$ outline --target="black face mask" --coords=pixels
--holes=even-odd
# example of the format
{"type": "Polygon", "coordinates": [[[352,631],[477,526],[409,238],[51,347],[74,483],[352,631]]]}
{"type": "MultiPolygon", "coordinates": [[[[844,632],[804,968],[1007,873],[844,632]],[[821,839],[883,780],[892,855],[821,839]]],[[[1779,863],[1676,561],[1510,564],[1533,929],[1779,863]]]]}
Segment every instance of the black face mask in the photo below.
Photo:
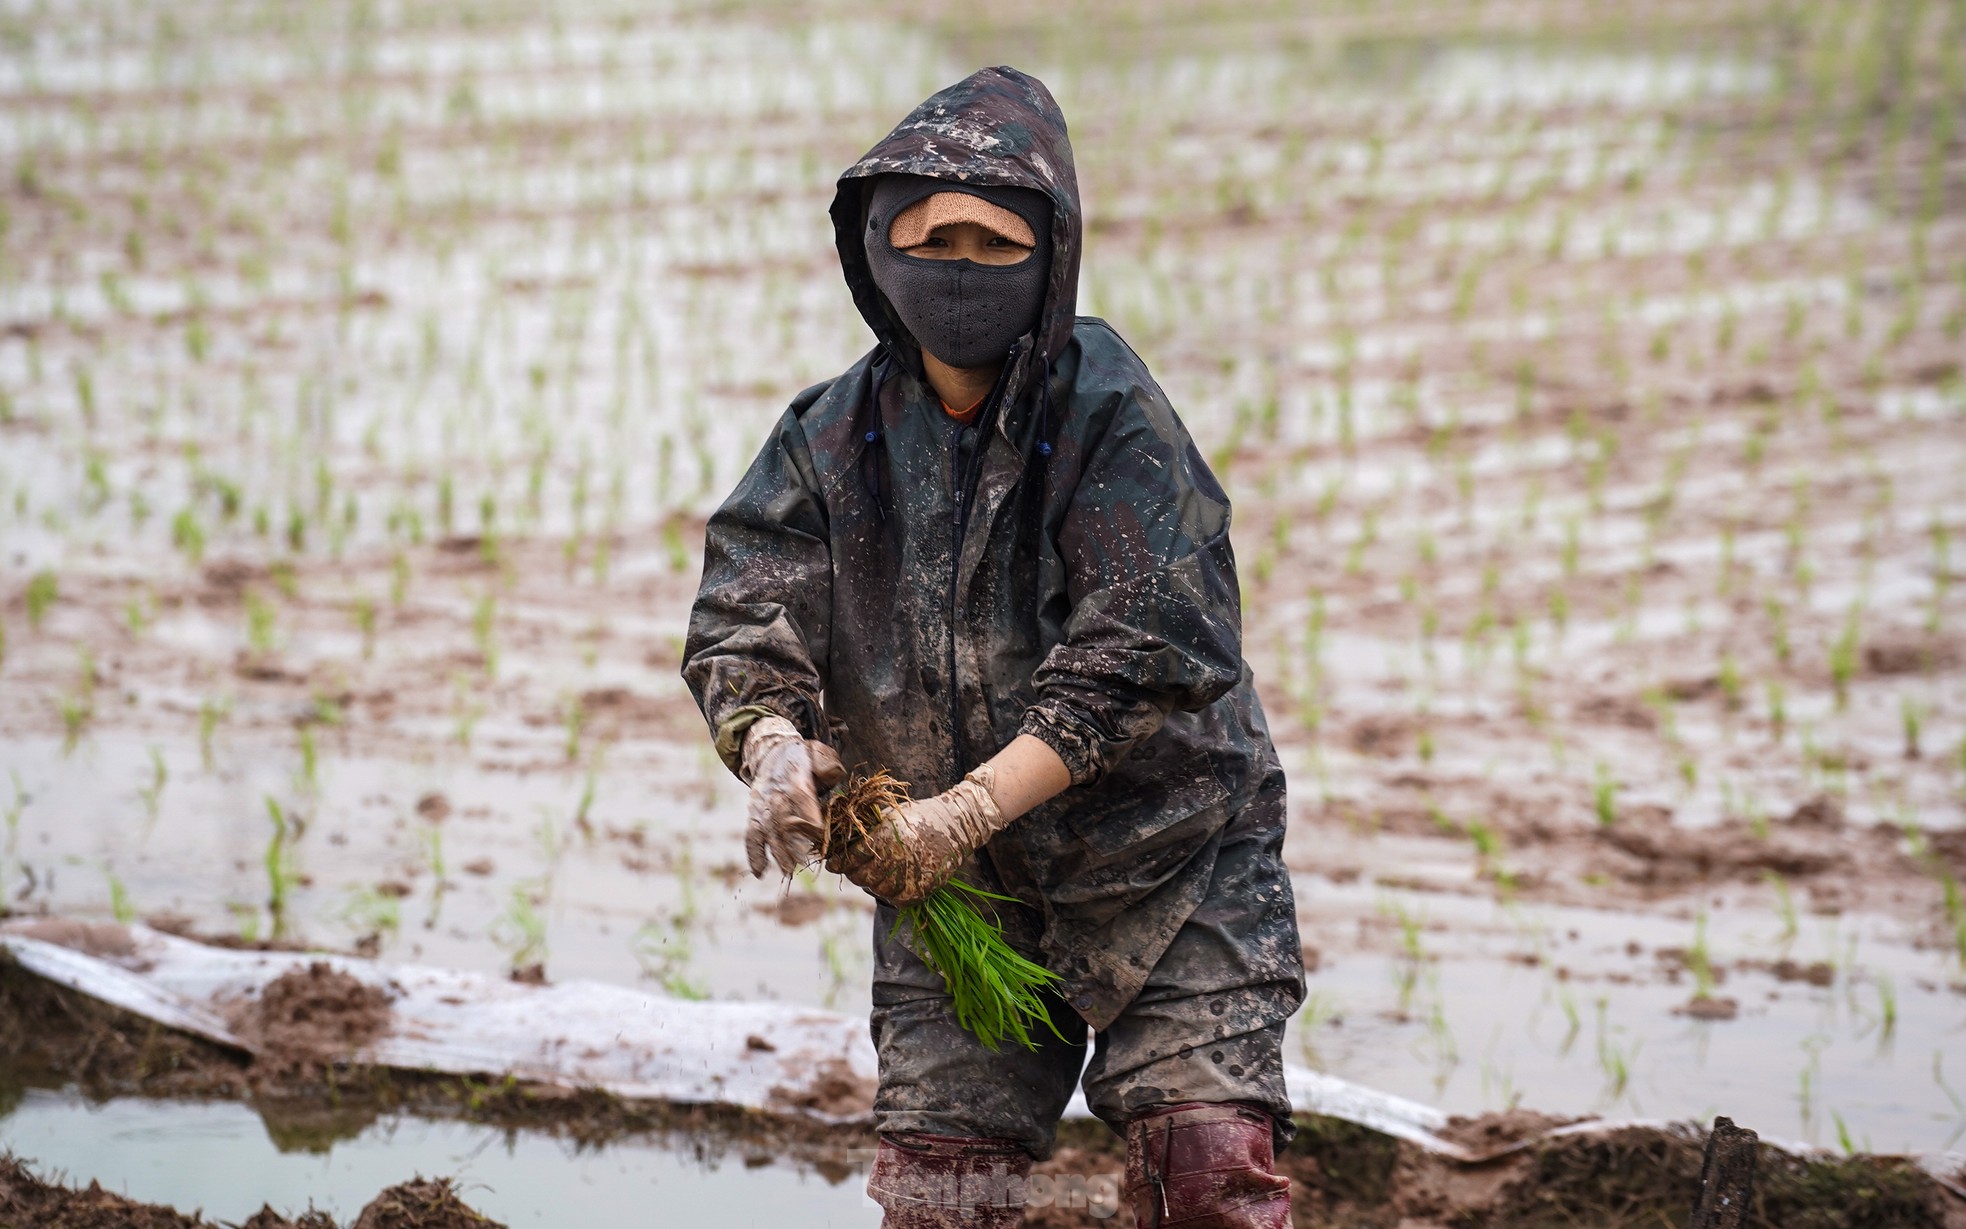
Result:
{"type": "Polygon", "coordinates": [[[870,194],[864,244],[872,278],[919,346],[953,368],[985,368],[1001,363],[1020,337],[1036,328],[1047,285],[1050,251],[1050,204],[1043,194],[1027,188],[976,186],[915,176],[886,175],[877,180],[870,194]],[[941,191],[965,191],[1015,212],[1030,224],[1038,246],[1029,256],[1015,265],[984,265],[968,260],[936,260],[910,256],[893,248],[887,236],[893,219],[915,202],[941,191]]]}

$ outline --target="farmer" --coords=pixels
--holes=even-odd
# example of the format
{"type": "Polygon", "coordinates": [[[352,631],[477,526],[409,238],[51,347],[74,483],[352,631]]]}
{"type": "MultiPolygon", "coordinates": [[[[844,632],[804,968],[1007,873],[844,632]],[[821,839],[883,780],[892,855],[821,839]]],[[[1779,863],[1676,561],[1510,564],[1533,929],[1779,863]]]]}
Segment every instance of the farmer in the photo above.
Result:
{"type": "Polygon", "coordinates": [[[708,523],[705,571],[690,622],[683,670],[726,764],[751,786],[746,846],[753,874],[808,865],[820,854],[820,796],[847,763],[890,770],[916,798],[890,816],[898,840],[831,848],[827,864],[876,896],[872,1032],[881,1070],[875,1110],[881,1142],[868,1184],[890,1227],[1019,1224],[1032,1159],[1045,1157],[1080,1074],[1091,1111],[1127,1138],[1126,1194],[1143,1226],[1286,1226],[1289,1182],[1274,1173],[1273,1149],[1291,1136],[1279,1043],[1304,990],[1292,892],[1283,861],[1285,783],[1240,647],[1240,611],[1226,497],[1144,363],[1104,321],[1074,316],[1083,228],[1066,122],[1045,86],[1012,68],[989,68],[930,97],[839,179],[831,215],[846,284],[878,344],[841,375],[796,396],[738,486],[708,523]],[[920,901],[952,876],[1017,899],[998,913],[1010,943],[1063,978],[1038,1048],[991,1050],[958,1025],[942,981],[894,932],[897,906],[920,901]]]}

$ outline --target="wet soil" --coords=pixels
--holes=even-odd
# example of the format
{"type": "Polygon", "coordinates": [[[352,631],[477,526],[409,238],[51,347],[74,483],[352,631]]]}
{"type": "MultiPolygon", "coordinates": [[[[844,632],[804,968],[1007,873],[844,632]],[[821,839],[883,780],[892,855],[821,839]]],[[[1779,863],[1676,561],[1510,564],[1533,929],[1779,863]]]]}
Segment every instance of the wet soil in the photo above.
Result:
{"type": "MultiPolygon", "coordinates": [[[[1300,1121],[1300,1136],[1278,1157],[1278,1170],[1292,1178],[1293,1225],[1323,1229],[1629,1229],[1683,1224],[1698,1189],[1704,1137],[1692,1128],[1622,1130],[1604,1135],[1546,1141],[1479,1167],[1448,1162],[1348,1124],[1309,1119],[1300,1121]]],[[[1745,1224],[1755,1229],[1915,1229],[1955,1229],[1966,1224],[1966,1199],[1949,1192],[1927,1174],[1903,1161],[1868,1158],[1800,1160],[1764,1147],[1759,1157],[1756,1201],[1745,1224]]],[[[1053,1158],[1035,1165],[1034,1172],[1060,1176],[1122,1175],[1124,1146],[1105,1129],[1070,1123],[1053,1158]]],[[[1515,1141],[1549,1123],[1542,1115],[1506,1112],[1458,1122],[1449,1134],[1472,1145],[1515,1141]]],[[[1136,1224],[1129,1207],[1104,1218],[1090,1208],[1048,1206],[1028,1211],[1025,1224],[1043,1229],[1136,1224]]]]}
{"type": "MultiPolygon", "coordinates": [[[[211,1229],[211,1222],[167,1207],[140,1203],[100,1189],[93,1181],[85,1190],[42,1179],[18,1158],[0,1152],[0,1224],[45,1229],[211,1229]]],[[[376,1196],[349,1225],[348,1229],[499,1229],[499,1224],[473,1211],[458,1196],[448,1179],[418,1179],[389,1188],[376,1196]]],[[[291,1218],[264,1207],[241,1224],[239,1229],[337,1229],[333,1217],[306,1210],[291,1218]]]]}
{"type": "MultiPolygon", "coordinates": [[[[1691,1128],[1639,1129],[1535,1143],[1477,1167],[1448,1162],[1349,1123],[1305,1117],[1277,1165],[1293,1179],[1294,1224],[1322,1229],[1351,1226],[1415,1229],[1593,1226],[1615,1229],[1673,1223],[1689,1207],[1699,1174],[1701,1139],[1691,1128]]],[[[821,1127],[801,1118],[629,1102],[600,1094],[524,1085],[429,1077],[352,1066],[341,1071],[332,1090],[300,1078],[254,1089],[268,1131],[288,1147],[324,1149],[393,1110],[563,1135],[589,1148],[627,1139],[659,1138],[708,1162],[727,1157],[795,1159],[834,1182],[859,1181],[875,1139],[865,1127],[821,1127]]],[[[11,968],[0,968],[0,1071],[31,1083],[78,1083],[92,1097],[138,1094],[195,1097],[240,1095],[254,1074],[234,1051],[163,1030],[11,968]]],[[[1908,1162],[1889,1158],[1797,1158],[1763,1149],[1755,1229],[1964,1229],[1966,1185],[1955,1195],[1908,1162]]],[[[204,1222],[94,1191],[73,1191],[41,1183],[8,1160],[0,1171],[0,1195],[59,1223],[81,1226],[197,1226],[204,1222]]],[[[1117,1180],[1125,1162],[1122,1142],[1101,1123],[1067,1122],[1052,1156],[1034,1167],[1066,1192],[1101,1174],[1117,1180]]],[[[445,1183],[422,1180],[383,1192],[353,1225],[478,1225],[445,1183]]],[[[1509,1111],[1455,1122],[1444,1134],[1472,1147],[1504,1149],[1557,1122],[1543,1114],[1509,1111]]],[[[1132,1223],[1128,1210],[1105,1218],[1065,1196],[1030,1211],[1026,1223],[1039,1228],[1132,1223]]],[[[264,1228],[291,1223],[268,1210],[264,1228]]],[[[332,1220],[300,1221],[308,1229],[327,1229],[332,1220]]]]}
{"type": "Polygon", "coordinates": [[[348,1062],[364,1046],[384,1035],[391,1028],[388,991],[371,986],[318,960],[282,975],[228,1014],[232,1030],[253,1052],[256,1077],[285,1080],[318,1078],[331,1065],[348,1062]]]}

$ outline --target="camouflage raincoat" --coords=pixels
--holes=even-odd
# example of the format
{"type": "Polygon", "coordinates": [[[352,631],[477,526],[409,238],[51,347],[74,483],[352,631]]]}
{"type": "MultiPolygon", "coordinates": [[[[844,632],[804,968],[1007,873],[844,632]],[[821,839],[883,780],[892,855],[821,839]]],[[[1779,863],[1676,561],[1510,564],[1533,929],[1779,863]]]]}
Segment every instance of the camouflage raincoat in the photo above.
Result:
{"type": "Polygon", "coordinates": [[[1137,996],[1179,930],[1206,915],[1209,956],[1192,975],[1222,986],[1269,986],[1270,1011],[1287,1017],[1303,990],[1290,883],[1281,866],[1282,776],[1240,647],[1240,608],[1226,497],[1143,362],[1104,321],[1074,316],[1083,226],[1064,118],[1042,84],[1012,69],[985,69],[927,100],[842,176],[831,213],[846,282],[879,344],[840,376],[797,395],[739,485],[708,523],[705,571],[691,618],[683,671],[733,772],[745,729],[762,714],[778,714],[837,748],[846,764],[888,768],[920,797],[946,789],[1022,732],[1044,739],[1070,768],[1073,787],[1008,827],[987,845],[990,876],[1030,906],[1023,937],[1064,980],[1063,999],[1096,1029],[1106,1030],[1137,996]],[[1041,190],[1052,201],[1052,268],[1039,326],[1018,343],[973,428],[956,422],[925,382],[918,349],[871,280],[864,254],[864,184],[885,172],[1041,190]],[[1256,832],[1258,875],[1201,913],[1231,821],[1256,832]]]}

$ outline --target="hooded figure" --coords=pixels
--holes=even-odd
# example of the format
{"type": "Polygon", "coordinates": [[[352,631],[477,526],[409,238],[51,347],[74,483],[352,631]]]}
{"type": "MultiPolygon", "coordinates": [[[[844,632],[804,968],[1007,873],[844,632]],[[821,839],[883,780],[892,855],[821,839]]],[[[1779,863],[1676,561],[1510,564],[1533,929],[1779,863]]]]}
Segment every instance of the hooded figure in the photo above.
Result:
{"type": "Polygon", "coordinates": [[[1273,1148],[1291,1135],[1279,1046],[1305,988],[1292,892],[1282,857],[1284,780],[1243,656],[1228,500],[1142,361],[1104,321],[1074,315],[1083,226],[1065,120],[1043,84],[1010,68],[990,68],[931,96],[841,177],[831,213],[846,284],[878,344],[838,377],[796,396],[736,489],[713,516],[682,669],[726,764],[752,786],[748,847],[754,872],[810,861],[819,842],[817,795],[847,763],[888,769],[917,798],[896,818],[904,848],[834,850],[827,863],[876,895],[872,1032],[881,1068],[875,1111],[882,1142],[868,1186],[894,1226],[1018,1224],[1031,1158],[1049,1155],[1057,1122],[1081,1077],[1090,1109],[1128,1139],[1127,1192],[1142,1226],[1286,1226],[1288,1182],[1273,1173],[1273,1148]],[[957,1024],[941,978],[895,935],[895,904],[921,899],[951,874],[1016,899],[997,911],[1011,944],[1062,978],[1039,1046],[991,1051],[957,1024]]]}

